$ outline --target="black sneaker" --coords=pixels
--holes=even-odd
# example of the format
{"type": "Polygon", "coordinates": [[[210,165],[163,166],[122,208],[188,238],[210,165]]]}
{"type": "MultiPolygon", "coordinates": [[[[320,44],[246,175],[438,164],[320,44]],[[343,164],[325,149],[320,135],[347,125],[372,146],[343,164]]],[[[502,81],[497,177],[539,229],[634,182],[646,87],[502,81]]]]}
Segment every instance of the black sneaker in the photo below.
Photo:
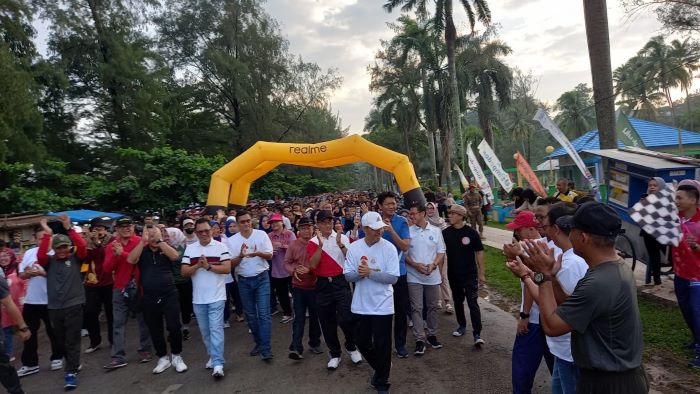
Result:
{"type": "Polygon", "coordinates": [[[443,347],[443,345],[437,340],[436,336],[428,336],[427,340],[433,349],[439,349],[443,347]]]}
{"type": "Polygon", "coordinates": [[[182,336],[184,341],[186,341],[190,339],[190,333],[189,329],[186,328],[182,330],[182,336]]]}
{"type": "Polygon", "coordinates": [[[420,356],[424,354],[425,352],[425,343],[422,341],[416,341],[416,344],[414,353],[416,356],[420,356]]]}
{"type": "Polygon", "coordinates": [[[303,357],[300,352],[299,352],[292,350],[289,353],[289,358],[293,360],[299,360],[303,359],[303,357]]]}
{"type": "Polygon", "coordinates": [[[321,346],[318,346],[314,347],[310,347],[310,352],[314,354],[322,354],[325,352],[319,347],[321,346]]]}
{"type": "Polygon", "coordinates": [[[409,355],[405,347],[401,347],[396,349],[396,353],[399,358],[408,358],[408,354],[409,355]]]}

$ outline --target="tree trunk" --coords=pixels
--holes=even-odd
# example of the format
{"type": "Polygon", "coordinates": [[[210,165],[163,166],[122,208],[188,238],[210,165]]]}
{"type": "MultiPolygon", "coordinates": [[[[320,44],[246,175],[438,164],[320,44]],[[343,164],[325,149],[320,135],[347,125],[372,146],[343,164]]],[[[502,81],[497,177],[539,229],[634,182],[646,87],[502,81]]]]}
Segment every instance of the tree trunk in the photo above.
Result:
{"type": "Polygon", "coordinates": [[[435,180],[437,186],[439,183],[439,178],[437,170],[436,161],[435,143],[434,138],[434,134],[431,130],[426,130],[428,142],[430,158],[431,178],[435,180]]]}
{"type": "Polygon", "coordinates": [[[461,134],[460,103],[459,97],[458,82],[456,73],[455,54],[456,29],[453,19],[453,13],[452,0],[446,0],[444,9],[445,17],[445,38],[447,53],[449,85],[448,91],[449,97],[449,120],[445,138],[443,142],[444,164],[443,171],[446,170],[449,187],[452,186],[451,158],[450,151],[452,136],[461,134]]]}
{"type": "Polygon", "coordinates": [[[595,103],[596,120],[599,133],[601,149],[612,149],[617,147],[617,139],[615,129],[614,100],[611,64],[609,35],[606,0],[584,0],[583,4],[590,63],[591,67],[593,91],[595,103]]]}
{"type": "Polygon", "coordinates": [[[673,104],[672,98],[670,94],[670,90],[667,86],[664,90],[665,96],[666,94],[667,101],[671,110],[673,126],[677,128],[678,138],[678,146],[679,154],[682,155],[683,153],[683,148],[681,128],[677,123],[676,118],[675,108],[673,104]]]}

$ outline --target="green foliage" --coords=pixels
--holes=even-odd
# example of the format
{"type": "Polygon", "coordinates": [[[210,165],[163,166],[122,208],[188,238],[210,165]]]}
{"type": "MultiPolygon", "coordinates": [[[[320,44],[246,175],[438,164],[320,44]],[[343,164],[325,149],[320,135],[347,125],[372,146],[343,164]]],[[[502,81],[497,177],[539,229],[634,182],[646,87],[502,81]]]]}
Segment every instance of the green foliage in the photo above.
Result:
{"type": "Polygon", "coordinates": [[[560,112],[556,115],[555,120],[561,129],[568,135],[570,139],[574,139],[595,128],[595,109],[592,89],[585,84],[579,84],[573,90],[565,92],[557,99],[555,109],[560,112]]]}
{"type": "Polygon", "coordinates": [[[282,171],[275,169],[254,183],[251,188],[253,198],[260,199],[273,199],[276,197],[285,198],[291,196],[301,196],[318,194],[337,190],[336,186],[326,181],[314,177],[310,175],[286,174],[282,171]]]}

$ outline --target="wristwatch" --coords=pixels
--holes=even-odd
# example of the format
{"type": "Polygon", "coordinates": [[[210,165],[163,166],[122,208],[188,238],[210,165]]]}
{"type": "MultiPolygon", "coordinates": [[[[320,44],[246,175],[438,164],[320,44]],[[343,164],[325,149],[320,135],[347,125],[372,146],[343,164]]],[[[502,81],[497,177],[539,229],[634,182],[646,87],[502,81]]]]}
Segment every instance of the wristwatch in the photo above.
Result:
{"type": "Polygon", "coordinates": [[[545,274],[541,272],[535,272],[534,275],[533,280],[535,284],[539,285],[547,281],[551,281],[551,276],[545,274]]]}
{"type": "Polygon", "coordinates": [[[209,266],[205,269],[208,271],[210,271],[212,269],[212,265],[210,263],[209,266]]]}
{"type": "Polygon", "coordinates": [[[530,316],[530,314],[528,313],[520,312],[520,314],[519,315],[521,320],[524,320],[529,318],[530,316]]]}

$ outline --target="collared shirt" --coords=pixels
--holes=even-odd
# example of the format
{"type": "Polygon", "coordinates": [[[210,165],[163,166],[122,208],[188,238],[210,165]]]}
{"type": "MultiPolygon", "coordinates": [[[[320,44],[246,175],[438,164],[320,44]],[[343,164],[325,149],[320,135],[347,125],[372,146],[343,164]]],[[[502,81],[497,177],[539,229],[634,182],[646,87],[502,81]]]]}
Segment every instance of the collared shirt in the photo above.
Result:
{"type": "MultiPolygon", "coordinates": [[[[193,296],[192,304],[208,304],[224,300],[226,300],[225,279],[230,274],[219,274],[199,267],[192,276],[193,296]]],[[[204,256],[209,264],[218,265],[231,258],[228,248],[221,242],[212,239],[207,245],[203,245],[199,242],[187,246],[182,259],[182,264],[190,265],[195,264],[200,257],[204,256]]]]}
{"type": "MultiPolygon", "coordinates": [[[[442,235],[442,231],[437,227],[427,223],[425,228],[414,225],[409,228],[411,237],[411,242],[407,254],[414,262],[425,265],[432,264],[438,253],[445,253],[445,244],[442,235]]],[[[439,269],[433,270],[429,276],[419,272],[414,268],[407,265],[407,281],[410,283],[417,283],[425,285],[437,285],[442,282],[439,269]]]]}
{"type": "Polygon", "coordinates": [[[688,234],[700,240],[700,209],[698,212],[690,219],[681,218],[681,222],[682,236],[680,244],[676,247],[672,248],[673,263],[674,273],[679,277],[691,281],[700,281],[700,249],[695,250],[691,249],[687,241],[688,234]]]}
{"type": "Polygon", "coordinates": [[[284,229],[279,235],[275,231],[268,233],[271,243],[278,242],[282,245],[275,251],[273,245],[273,257],[271,261],[271,275],[275,278],[285,278],[290,276],[284,268],[284,259],[290,245],[296,238],[293,232],[284,229]]]}
{"type": "MultiPolygon", "coordinates": [[[[337,233],[333,230],[329,237],[323,239],[321,258],[314,272],[315,276],[331,277],[343,274],[343,264],[345,260],[345,256],[342,250],[338,245],[336,241],[337,233]]],[[[318,237],[314,236],[307,244],[307,253],[310,258],[316,251],[318,247],[318,237]]],[[[350,242],[347,236],[341,234],[341,242],[346,248],[350,246],[350,242]]]]}
{"type": "Polygon", "coordinates": [[[578,195],[578,194],[572,191],[568,191],[565,193],[558,192],[553,196],[556,198],[561,201],[566,202],[573,202],[574,200],[578,195]]]}
{"type": "MultiPolygon", "coordinates": [[[[251,235],[246,239],[240,232],[227,239],[228,248],[233,256],[239,256],[241,252],[241,248],[245,244],[249,254],[257,251],[269,253],[273,253],[273,247],[267,233],[261,230],[253,229],[251,235]]],[[[239,265],[235,269],[235,274],[245,277],[254,277],[269,269],[268,261],[259,256],[253,257],[244,257],[239,265]]]]}

